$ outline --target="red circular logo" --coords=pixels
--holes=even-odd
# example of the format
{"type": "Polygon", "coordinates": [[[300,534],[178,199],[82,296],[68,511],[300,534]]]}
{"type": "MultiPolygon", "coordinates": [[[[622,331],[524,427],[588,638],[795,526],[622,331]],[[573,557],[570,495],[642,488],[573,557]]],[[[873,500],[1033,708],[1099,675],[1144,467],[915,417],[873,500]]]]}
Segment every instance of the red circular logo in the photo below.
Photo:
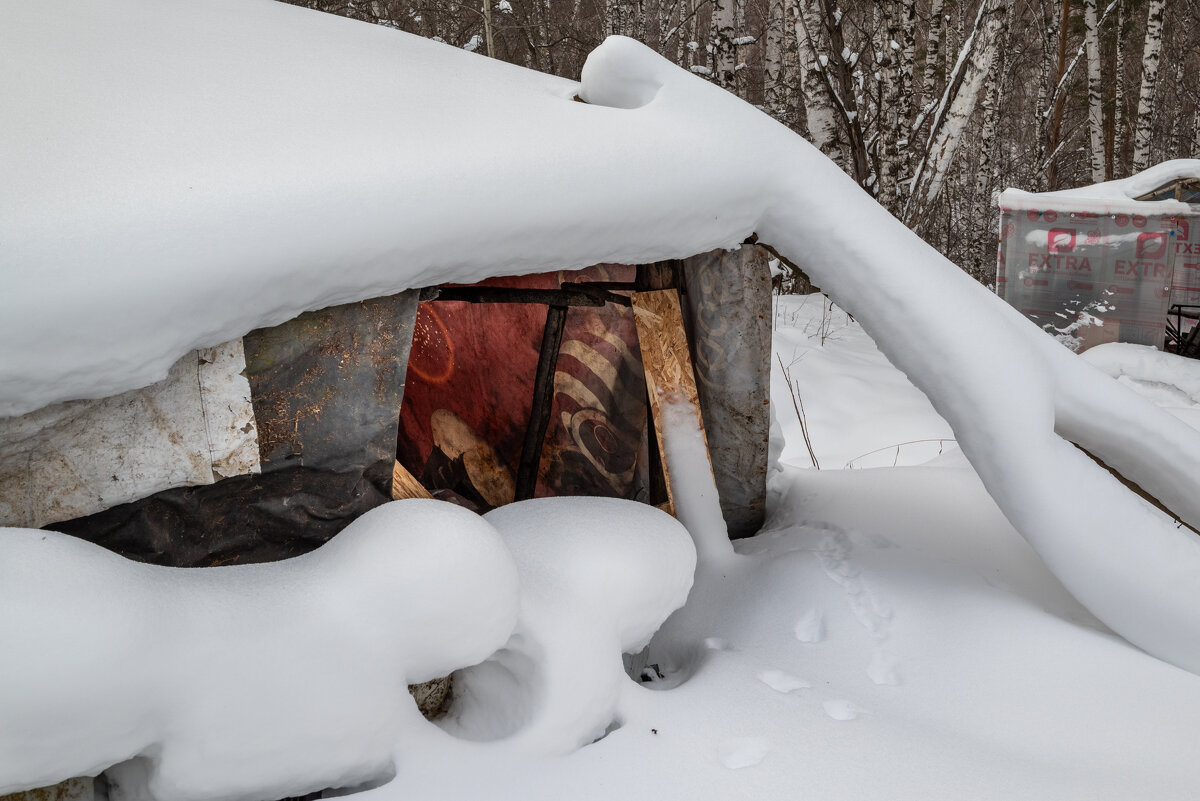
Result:
{"type": "Polygon", "coordinates": [[[1027,219],[1032,222],[1036,222],[1039,218],[1041,213],[1036,210],[1029,210],[1027,213],[1027,219]]]}
{"type": "Polygon", "coordinates": [[[1047,210],[1044,214],[1044,219],[1048,222],[1052,223],[1056,221],[1058,216],[1055,210],[1047,210]]]}
{"type": "Polygon", "coordinates": [[[1140,228],[1144,228],[1147,223],[1147,218],[1142,215],[1134,215],[1132,218],[1132,222],[1135,227],[1140,228]]]}
{"type": "Polygon", "coordinates": [[[1128,225],[1130,220],[1129,215],[1125,214],[1117,214],[1114,219],[1117,226],[1124,227],[1128,225]]]}

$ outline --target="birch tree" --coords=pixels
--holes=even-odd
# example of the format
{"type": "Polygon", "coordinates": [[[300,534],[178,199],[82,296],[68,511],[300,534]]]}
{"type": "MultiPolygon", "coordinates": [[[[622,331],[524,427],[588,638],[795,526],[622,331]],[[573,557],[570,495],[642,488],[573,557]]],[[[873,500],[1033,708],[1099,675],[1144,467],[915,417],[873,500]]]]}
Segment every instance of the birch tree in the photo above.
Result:
{"type": "Polygon", "coordinates": [[[1125,32],[1127,18],[1125,4],[1125,0],[1117,0],[1117,17],[1115,39],[1115,67],[1113,79],[1114,87],[1114,95],[1109,166],[1109,173],[1112,178],[1125,177],[1124,160],[1126,136],[1125,111],[1125,32]]]}
{"type": "Polygon", "coordinates": [[[929,24],[926,42],[926,51],[922,84],[919,100],[922,104],[930,103],[934,98],[938,90],[939,58],[942,29],[944,24],[943,7],[943,0],[930,0],[929,24]]]}
{"type": "Polygon", "coordinates": [[[802,93],[807,123],[812,143],[825,155],[845,168],[843,153],[843,142],[838,129],[837,115],[831,82],[827,79],[828,51],[828,39],[824,34],[825,30],[821,0],[798,0],[799,11],[794,22],[794,29],[801,69],[802,93]]]}
{"type": "Polygon", "coordinates": [[[1142,59],[1142,74],[1134,138],[1133,168],[1135,172],[1147,168],[1150,163],[1150,149],[1152,137],[1152,125],[1155,107],[1157,81],[1163,37],[1163,24],[1166,5],[1166,0],[1150,0],[1148,7],[1145,42],[1142,59]]]}
{"type": "Polygon", "coordinates": [[[1086,52],[1088,80],[1088,125],[1090,136],[1089,161],[1092,183],[1100,183],[1107,179],[1104,141],[1105,137],[1103,105],[1103,87],[1096,0],[1084,0],[1084,44],[1086,52]]]}
{"type": "Polygon", "coordinates": [[[709,42],[708,46],[712,57],[712,76],[717,84],[732,91],[736,88],[737,48],[737,0],[711,0],[712,5],[709,42]]]}
{"type": "Polygon", "coordinates": [[[981,4],[971,31],[964,43],[933,119],[926,148],[913,180],[913,187],[904,211],[904,221],[914,229],[940,192],[948,171],[994,62],[998,43],[1006,21],[1006,3],[1002,0],[985,0],[981,4]]]}

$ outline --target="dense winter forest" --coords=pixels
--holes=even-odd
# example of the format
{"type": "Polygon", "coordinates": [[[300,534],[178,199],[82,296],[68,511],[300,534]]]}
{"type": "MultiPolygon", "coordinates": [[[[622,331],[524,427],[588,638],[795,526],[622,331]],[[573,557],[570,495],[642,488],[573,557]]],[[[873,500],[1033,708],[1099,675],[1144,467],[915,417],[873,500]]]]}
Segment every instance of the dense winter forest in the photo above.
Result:
{"type": "Polygon", "coordinates": [[[731,90],[808,138],[889,209],[950,258],[986,283],[994,276],[995,195],[1006,186],[1042,192],[1122,177],[1164,159],[1200,156],[1200,0],[690,0],[288,0],[295,3],[404,30],[548,73],[577,79],[586,54],[610,33],[634,37],[678,64],[731,90]]]}

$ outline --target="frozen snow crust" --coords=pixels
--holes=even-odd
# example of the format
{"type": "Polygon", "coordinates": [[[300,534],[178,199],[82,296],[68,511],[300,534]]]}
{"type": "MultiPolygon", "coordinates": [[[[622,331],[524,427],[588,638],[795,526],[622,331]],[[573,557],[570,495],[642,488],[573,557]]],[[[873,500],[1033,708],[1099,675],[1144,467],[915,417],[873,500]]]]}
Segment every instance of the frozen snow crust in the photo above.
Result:
{"type": "Polygon", "coordinates": [[[406,686],[483,660],[507,641],[519,614],[517,568],[495,529],[475,514],[435,500],[394,501],[370,511],[314,553],[277,563],[197,569],[166,568],[132,562],[86,542],[54,532],[6,528],[0,538],[0,637],[5,653],[0,683],[0,793],[44,785],[110,768],[117,798],[177,800],[273,798],[391,778],[395,744],[418,714],[406,686]]]}

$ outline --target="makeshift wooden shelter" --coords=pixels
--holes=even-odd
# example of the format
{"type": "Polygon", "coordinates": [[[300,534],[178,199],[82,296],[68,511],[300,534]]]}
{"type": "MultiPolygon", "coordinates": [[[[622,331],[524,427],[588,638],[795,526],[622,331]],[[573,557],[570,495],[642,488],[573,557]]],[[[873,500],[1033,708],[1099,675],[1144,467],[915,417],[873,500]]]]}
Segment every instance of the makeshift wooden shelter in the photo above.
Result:
{"type": "Polygon", "coordinates": [[[770,277],[764,250],[749,246],[651,266],[601,265],[586,270],[491,279],[478,284],[434,286],[317,311],[183,358],[163,382],[113,398],[71,402],[0,421],[0,500],[4,525],[45,526],[89,539],[133,558],[173,565],[215,565],[282,558],[315,548],[367,509],[387,500],[428,491],[482,511],[519,499],[550,495],[603,495],[671,506],[660,454],[662,427],[654,414],[660,393],[681,392],[702,407],[726,522],[733,537],[756,532],[764,512],[768,419],[770,277]]]}

